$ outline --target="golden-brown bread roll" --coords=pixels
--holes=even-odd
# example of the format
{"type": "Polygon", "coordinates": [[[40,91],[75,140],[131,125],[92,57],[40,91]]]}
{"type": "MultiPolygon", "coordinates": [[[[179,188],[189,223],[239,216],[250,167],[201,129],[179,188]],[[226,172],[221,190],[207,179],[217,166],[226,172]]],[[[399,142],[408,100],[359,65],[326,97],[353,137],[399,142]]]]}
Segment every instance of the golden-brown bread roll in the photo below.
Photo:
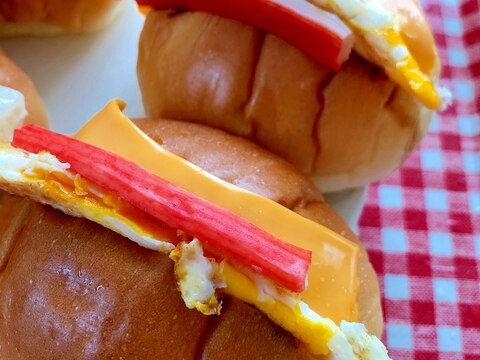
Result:
{"type": "MultiPolygon", "coordinates": [[[[199,12],[173,13],[169,11],[152,11],[147,17],[140,39],[137,72],[146,113],[150,116],[205,123],[248,138],[290,161],[304,172],[312,176],[322,191],[328,192],[363,185],[386,176],[396,169],[424,135],[433,114],[415,98],[390,80],[382,69],[354,53],[338,73],[310,58],[297,49],[272,35],[238,22],[199,12]]],[[[413,38],[408,41],[418,54],[418,44],[426,44],[421,63],[433,78],[438,77],[438,60],[429,27],[414,0],[405,0],[407,9],[417,9],[409,13],[398,4],[396,11],[402,11],[403,32],[413,38]],[[409,21],[414,24],[417,37],[411,35],[409,21]]]]}
{"type": "MultiPolygon", "coordinates": [[[[58,359],[226,359],[306,359],[313,358],[304,346],[254,308],[236,299],[226,299],[221,316],[205,316],[194,310],[187,310],[176,287],[172,261],[165,255],[142,248],[114,233],[86,220],[67,216],[50,208],[34,204],[12,196],[4,196],[0,201],[0,245],[0,268],[0,359],[58,359]],[[2,223],[5,214],[13,214],[6,225],[2,223]]],[[[325,202],[315,186],[286,162],[245,140],[200,125],[161,120],[137,121],[140,127],[154,139],[162,139],[164,146],[225,180],[277,201],[299,213],[331,228],[354,241],[359,241],[345,223],[325,202]]],[[[360,318],[374,334],[381,335],[382,320],[377,279],[363,249],[360,264],[360,291],[358,295],[360,318]]]]}
{"type": "Polygon", "coordinates": [[[127,4],[129,0],[14,0],[2,0],[0,3],[0,35],[23,35],[27,34],[40,35],[51,35],[63,33],[74,33],[95,31],[105,26],[112,21],[127,4]]]}
{"type": "Polygon", "coordinates": [[[44,127],[48,127],[48,115],[45,106],[42,101],[34,84],[24,71],[0,49],[0,85],[11,88],[20,92],[24,95],[27,114],[23,124],[36,124],[44,127]]]}

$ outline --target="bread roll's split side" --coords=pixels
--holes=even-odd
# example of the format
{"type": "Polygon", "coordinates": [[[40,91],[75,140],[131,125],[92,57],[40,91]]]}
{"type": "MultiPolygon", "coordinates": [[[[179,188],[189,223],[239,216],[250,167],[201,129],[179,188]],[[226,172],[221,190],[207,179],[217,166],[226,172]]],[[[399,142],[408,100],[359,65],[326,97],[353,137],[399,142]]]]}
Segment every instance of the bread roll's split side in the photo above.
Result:
{"type": "Polygon", "coordinates": [[[267,33],[255,71],[252,93],[247,106],[245,116],[256,131],[249,136],[265,147],[297,165],[301,170],[308,173],[312,171],[312,161],[319,151],[316,130],[318,119],[323,109],[323,99],[318,96],[318,89],[334,75],[331,70],[307,57],[300,51],[292,47],[280,39],[267,33]]]}
{"type": "Polygon", "coordinates": [[[159,116],[194,122],[199,122],[244,135],[251,133],[251,126],[244,116],[244,110],[251,92],[250,87],[254,67],[263,38],[259,32],[234,21],[228,21],[202,13],[192,13],[176,14],[169,11],[151,12],[147,17],[139,45],[139,58],[143,60],[137,69],[139,83],[145,95],[143,101],[146,113],[153,117],[159,116]],[[153,104],[149,99],[158,99],[153,104]]]}
{"type": "MultiPolygon", "coordinates": [[[[70,217],[50,208],[35,204],[28,217],[18,225],[23,229],[18,231],[4,271],[0,273],[0,359],[39,360],[57,358],[68,359],[106,359],[117,358],[140,359],[176,358],[241,359],[307,359],[312,358],[304,346],[254,308],[234,299],[227,299],[222,315],[213,319],[186,308],[176,287],[172,261],[165,255],[142,248],[122,237],[87,220],[70,217]]],[[[165,147],[195,163],[215,175],[281,203],[307,217],[331,227],[354,241],[359,241],[341,219],[327,205],[313,183],[295,170],[293,166],[247,141],[200,125],[160,120],[149,120],[136,123],[155,139],[162,139],[165,147]]],[[[381,314],[377,280],[363,252],[360,263],[360,291],[357,299],[361,318],[377,336],[381,333],[381,314]]],[[[0,202],[0,214],[4,209],[5,202],[0,202]]]]}

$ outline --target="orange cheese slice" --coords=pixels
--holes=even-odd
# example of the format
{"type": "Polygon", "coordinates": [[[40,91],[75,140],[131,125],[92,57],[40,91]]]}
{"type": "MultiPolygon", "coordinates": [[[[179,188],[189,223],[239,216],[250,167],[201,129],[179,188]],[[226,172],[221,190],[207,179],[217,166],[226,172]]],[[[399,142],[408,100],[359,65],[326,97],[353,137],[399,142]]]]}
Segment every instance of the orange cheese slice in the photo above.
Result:
{"type": "Polygon", "coordinates": [[[338,324],[341,320],[357,321],[356,297],[358,290],[358,262],[359,250],[358,245],[344,238],[331,230],[301,216],[275,202],[232,185],[217,178],[205,171],[168,151],[144,134],[121,112],[126,105],[120,101],[112,101],[89,121],[76,135],[77,139],[115,153],[142,166],[157,175],[217,205],[235,213],[277,237],[292,244],[312,251],[312,262],[309,273],[307,289],[301,293],[301,298],[313,310],[322,316],[330,318],[338,324]]]}

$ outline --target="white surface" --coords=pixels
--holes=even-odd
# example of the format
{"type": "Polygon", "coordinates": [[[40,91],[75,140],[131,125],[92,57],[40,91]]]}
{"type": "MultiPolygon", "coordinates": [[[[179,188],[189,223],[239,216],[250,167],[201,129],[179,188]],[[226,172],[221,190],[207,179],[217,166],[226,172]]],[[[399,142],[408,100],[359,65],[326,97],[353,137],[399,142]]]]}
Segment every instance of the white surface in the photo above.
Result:
{"type": "Polygon", "coordinates": [[[366,195],[366,187],[357,188],[334,193],[325,194],[325,198],[327,202],[331,204],[345,219],[347,219],[350,226],[357,234],[358,232],[358,221],[365,201],[366,195]]]}
{"type": "MultiPolygon", "coordinates": [[[[143,16],[137,13],[135,3],[131,2],[128,9],[109,27],[97,33],[35,38],[18,38],[0,39],[0,47],[22,67],[35,83],[49,111],[52,130],[67,134],[76,132],[82,125],[87,120],[113,98],[120,98],[126,101],[128,105],[125,112],[129,117],[140,117],[144,116],[140,93],[136,77],[136,66],[138,38],[143,24],[143,16]]],[[[327,200],[347,219],[352,227],[356,230],[357,223],[364,200],[365,192],[363,188],[327,195],[327,200]]]]}
{"type": "Polygon", "coordinates": [[[49,111],[52,129],[64,133],[73,133],[88,119],[111,99],[116,97],[121,98],[128,103],[126,114],[133,117],[144,116],[136,75],[136,64],[138,39],[143,23],[143,17],[138,13],[134,2],[130,2],[127,10],[110,26],[98,33],[36,38],[18,38],[0,39],[0,45],[27,73],[35,83],[49,111]]]}

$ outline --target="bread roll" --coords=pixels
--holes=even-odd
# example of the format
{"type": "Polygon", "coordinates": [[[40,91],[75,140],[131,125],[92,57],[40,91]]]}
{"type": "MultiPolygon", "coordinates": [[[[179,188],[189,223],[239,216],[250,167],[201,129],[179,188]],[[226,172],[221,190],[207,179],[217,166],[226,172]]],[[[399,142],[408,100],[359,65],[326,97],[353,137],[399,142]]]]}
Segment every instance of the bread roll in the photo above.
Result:
{"type": "MultiPolygon", "coordinates": [[[[192,359],[196,358],[217,359],[233,358],[240,359],[306,359],[313,358],[303,345],[254,308],[238,300],[227,298],[221,316],[206,316],[186,308],[177,290],[173,273],[173,262],[165,255],[142,248],[114,233],[86,220],[70,217],[51,209],[9,196],[0,200],[0,247],[9,249],[0,253],[0,280],[0,359],[58,359],[192,359]],[[7,213],[14,214],[6,225],[2,221],[7,213]]],[[[328,226],[354,241],[359,241],[345,223],[325,202],[315,186],[286,162],[245,140],[199,125],[173,121],[149,120],[137,124],[155,140],[162,139],[164,146],[225,180],[277,201],[303,215],[328,226]]],[[[382,320],[377,279],[363,249],[360,264],[360,288],[358,303],[361,319],[375,335],[381,335],[382,320]]]]}
{"type": "MultiPolygon", "coordinates": [[[[354,53],[338,72],[308,57],[297,49],[272,35],[235,21],[203,13],[173,13],[169,11],[154,11],[148,15],[140,39],[137,72],[146,113],[150,116],[205,123],[248,138],[288,160],[305,173],[312,176],[323,192],[330,192],[363,185],[386,176],[396,169],[424,135],[433,113],[387,77],[382,69],[354,53]]],[[[424,51],[429,74],[438,76],[438,59],[432,42],[424,51]]],[[[422,14],[416,7],[416,26],[422,30],[417,38],[431,39],[431,33],[422,14]]]]}
{"type": "Polygon", "coordinates": [[[24,124],[34,124],[45,127],[48,127],[48,115],[45,106],[42,101],[34,84],[25,72],[21,69],[0,49],[0,85],[11,88],[20,92],[24,95],[26,107],[28,114],[24,121],[24,124]]]}
{"type": "Polygon", "coordinates": [[[128,0],[20,0],[2,0],[0,3],[0,35],[52,35],[64,33],[72,33],[96,31],[110,23],[121,11],[127,4],[128,0]]]}

